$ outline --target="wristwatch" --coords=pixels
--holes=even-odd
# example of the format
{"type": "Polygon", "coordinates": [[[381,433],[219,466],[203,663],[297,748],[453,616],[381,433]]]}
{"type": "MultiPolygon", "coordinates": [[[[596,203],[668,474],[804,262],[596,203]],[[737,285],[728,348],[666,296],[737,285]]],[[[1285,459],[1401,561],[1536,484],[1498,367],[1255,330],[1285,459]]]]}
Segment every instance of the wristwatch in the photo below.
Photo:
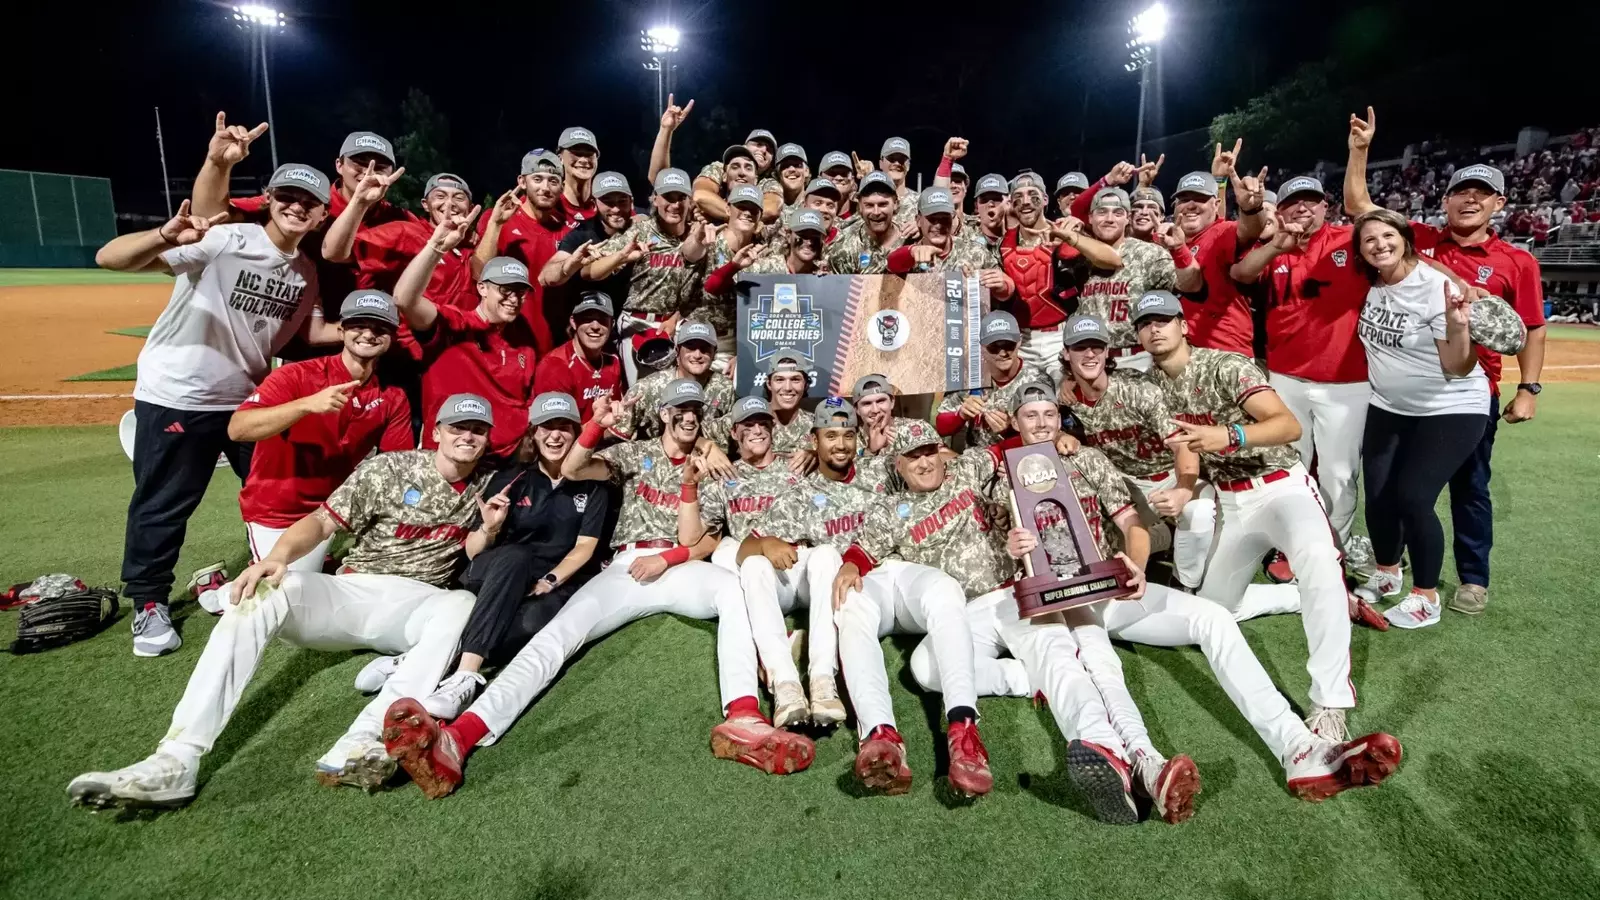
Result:
{"type": "Polygon", "coordinates": [[[541,580],[549,584],[553,588],[559,586],[559,580],[554,572],[549,572],[541,580]]]}
{"type": "Polygon", "coordinates": [[[1530,383],[1518,383],[1517,388],[1520,391],[1526,391],[1532,395],[1536,396],[1542,392],[1542,385],[1536,381],[1530,383]]]}

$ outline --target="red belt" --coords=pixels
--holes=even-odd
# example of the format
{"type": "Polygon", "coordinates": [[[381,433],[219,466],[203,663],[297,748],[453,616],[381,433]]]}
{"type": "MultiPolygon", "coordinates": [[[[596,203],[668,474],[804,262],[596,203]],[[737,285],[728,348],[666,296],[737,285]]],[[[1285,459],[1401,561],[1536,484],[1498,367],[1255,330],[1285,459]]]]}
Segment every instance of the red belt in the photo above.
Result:
{"type": "Polygon", "coordinates": [[[1169,472],[1161,472],[1147,476],[1132,476],[1139,480],[1157,482],[1166,480],[1171,473],[1169,472]]]}
{"type": "Polygon", "coordinates": [[[1278,469],[1258,478],[1248,478],[1227,482],[1212,482],[1216,490],[1233,492],[1251,490],[1258,486],[1255,482],[1259,481],[1262,485],[1278,481],[1289,477],[1291,473],[1287,470],[1278,469]]]}
{"type": "Polygon", "coordinates": [[[1108,348],[1108,357],[1112,358],[1116,358],[1135,355],[1146,351],[1141,347],[1126,347],[1122,348],[1108,348]]]}
{"type": "Polygon", "coordinates": [[[658,540],[650,540],[626,543],[618,546],[614,549],[619,553],[635,549],[668,549],[678,545],[675,541],[656,539],[658,540]]]}

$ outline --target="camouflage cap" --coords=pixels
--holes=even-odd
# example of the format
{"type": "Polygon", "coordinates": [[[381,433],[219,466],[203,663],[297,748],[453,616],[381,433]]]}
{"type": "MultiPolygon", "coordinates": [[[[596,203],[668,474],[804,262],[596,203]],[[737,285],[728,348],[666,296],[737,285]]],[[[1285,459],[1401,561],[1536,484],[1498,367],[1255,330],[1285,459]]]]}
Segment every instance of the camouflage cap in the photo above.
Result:
{"type": "Polygon", "coordinates": [[[1046,383],[1035,381],[1022,386],[1012,395],[1009,411],[1014,415],[1025,405],[1035,402],[1048,402],[1052,404],[1056,404],[1056,394],[1054,389],[1046,383]]]}
{"type": "Polygon", "coordinates": [[[865,375],[858,379],[853,388],[852,395],[854,402],[859,404],[863,399],[878,394],[893,396],[893,389],[889,380],[886,376],[876,373],[865,375]]]}
{"type": "Polygon", "coordinates": [[[1070,317],[1065,324],[1063,335],[1064,346],[1071,347],[1091,341],[1098,341],[1106,345],[1110,344],[1109,330],[1104,320],[1096,316],[1081,314],[1077,314],[1070,317]]]}
{"type": "Polygon", "coordinates": [[[1087,190],[1090,184],[1085,173],[1074,171],[1063,174],[1056,184],[1055,192],[1059,193],[1065,190],[1074,189],[1081,191],[1087,190]]]}
{"type": "Polygon", "coordinates": [[[748,396],[738,400],[735,404],[731,414],[732,423],[737,424],[757,416],[765,416],[771,419],[773,415],[767,400],[757,396],[748,396]]]}
{"type": "Polygon", "coordinates": [[[1469,331],[1472,341],[1485,348],[1504,355],[1513,355],[1520,352],[1526,343],[1527,333],[1525,324],[1510,305],[1503,299],[1491,296],[1474,302],[1471,307],[1469,331]]]}
{"type": "Polygon", "coordinates": [[[580,425],[582,420],[574,399],[568,394],[561,392],[544,392],[535,397],[529,409],[529,424],[536,426],[558,418],[580,425]]]}
{"type": "Polygon", "coordinates": [[[664,387],[661,397],[661,407],[676,407],[691,404],[705,404],[705,394],[704,389],[700,383],[693,379],[680,378],[671,381],[664,387]]]}
{"type": "Polygon", "coordinates": [[[942,445],[942,439],[932,425],[919,419],[905,423],[896,429],[890,439],[889,448],[894,456],[900,456],[929,445],[942,445]]]}
{"type": "Polygon", "coordinates": [[[491,407],[487,400],[475,394],[467,393],[459,393],[448,396],[436,413],[435,423],[439,425],[457,424],[464,422],[481,422],[493,426],[494,421],[491,407]]]}
{"type": "Polygon", "coordinates": [[[843,397],[829,396],[821,401],[813,411],[813,430],[839,427],[854,428],[858,426],[858,419],[853,405],[843,397]]]}

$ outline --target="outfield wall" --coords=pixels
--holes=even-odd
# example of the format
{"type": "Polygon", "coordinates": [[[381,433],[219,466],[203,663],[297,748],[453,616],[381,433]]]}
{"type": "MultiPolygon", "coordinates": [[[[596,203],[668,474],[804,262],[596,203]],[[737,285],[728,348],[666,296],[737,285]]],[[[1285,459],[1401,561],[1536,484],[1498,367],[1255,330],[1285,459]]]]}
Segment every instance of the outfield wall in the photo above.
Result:
{"type": "Polygon", "coordinates": [[[102,178],[0,169],[0,268],[34,268],[93,267],[95,250],[117,235],[110,179],[102,178]]]}

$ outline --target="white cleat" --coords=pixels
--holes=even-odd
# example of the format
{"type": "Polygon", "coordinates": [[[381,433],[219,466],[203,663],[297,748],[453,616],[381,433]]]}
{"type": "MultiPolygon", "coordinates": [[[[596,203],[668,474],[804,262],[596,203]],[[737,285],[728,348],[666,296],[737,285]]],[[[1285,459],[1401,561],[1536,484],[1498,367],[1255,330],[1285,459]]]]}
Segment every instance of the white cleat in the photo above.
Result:
{"type": "Polygon", "coordinates": [[[1295,749],[1285,764],[1287,784],[1291,792],[1302,799],[1314,802],[1325,800],[1347,789],[1378,784],[1396,771],[1402,758],[1402,749],[1398,740],[1385,733],[1376,733],[1342,743],[1329,741],[1313,735],[1307,743],[1295,749]]]}
{"type": "Polygon", "coordinates": [[[792,725],[805,723],[810,718],[810,708],[803,690],[798,682],[787,681],[777,684],[773,692],[773,725],[777,728],[786,728],[792,725]]]}
{"type": "Polygon", "coordinates": [[[847,717],[846,709],[839,696],[834,678],[830,676],[813,677],[810,682],[810,698],[811,720],[813,724],[822,727],[836,726],[844,722],[847,717]]]}
{"type": "Polygon", "coordinates": [[[372,736],[354,736],[346,734],[316,763],[315,774],[318,782],[328,787],[347,786],[358,787],[371,793],[380,789],[394,773],[398,765],[397,761],[389,756],[382,741],[372,736]]]}
{"type": "Polygon", "coordinates": [[[375,693],[381,690],[404,658],[404,654],[392,656],[379,656],[368,662],[358,673],[354,681],[355,688],[362,693],[375,693]]]}
{"type": "Polygon", "coordinates": [[[486,681],[483,676],[476,672],[458,671],[441,682],[434,691],[421,701],[423,708],[436,719],[452,720],[460,716],[470,704],[486,681]]]}
{"type": "Polygon", "coordinates": [[[1384,615],[1393,627],[1405,629],[1418,629],[1439,623],[1441,612],[1441,604],[1435,600],[1429,600],[1427,596],[1418,591],[1414,591],[1403,600],[1385,611],[1384,615]]]}
{"type": "Polygon", "coordinates": [[[133,652],[136,657],[157,657],[177,650],[182,644],[181,637],[172,626],[169,610],[165,604],[154,604],[148,608],[139,610],[132,622],[133,652]]]}
{"type": "Polygon", "coordinates": [[[1313,706],[1311,714],[1305,720],[1306,727],[1319,738],[1335,743],[1342,743],[1348,740],[1348,732],[1346,720],[1346,710],[1338,708],[1327,708],[1313,706]]]}
{"type": "Polygon", "coordinates": [[[72,804],[89,806],[99,809],[110,808],[175,807],[188,803],[196,793],[197,765],[191,765],[170,754],[158,752],[137,763],[111,772],[94,772],[83,774],[72,780],[67,788],[72,804]]]}

